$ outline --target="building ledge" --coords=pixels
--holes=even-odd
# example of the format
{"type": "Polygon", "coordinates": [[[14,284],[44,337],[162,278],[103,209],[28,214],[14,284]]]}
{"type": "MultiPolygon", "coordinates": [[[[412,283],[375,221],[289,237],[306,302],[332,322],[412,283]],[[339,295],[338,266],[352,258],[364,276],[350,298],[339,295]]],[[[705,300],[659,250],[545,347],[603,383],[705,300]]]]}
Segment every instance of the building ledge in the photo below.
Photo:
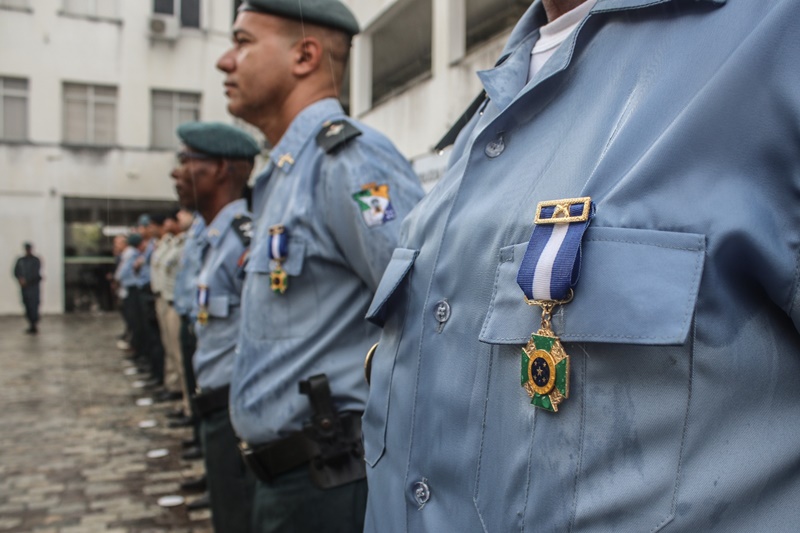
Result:
{"type": "Polygon", "coordinates": [[[63,17],[83,20],[87,20],[93,22],[98,22],[114,24],[119,26],[123,26],[123,20],[118,17],[107,17],[83,14],[69,12],[62,10],[58,11],[58,15],[63,17]]]}
{"type": "Polygon", "coordinates": [[[12,6],[0,5],[0,11],[12,11],[32,14],[34,10],[30,7],[26,7],[12,6]]]}

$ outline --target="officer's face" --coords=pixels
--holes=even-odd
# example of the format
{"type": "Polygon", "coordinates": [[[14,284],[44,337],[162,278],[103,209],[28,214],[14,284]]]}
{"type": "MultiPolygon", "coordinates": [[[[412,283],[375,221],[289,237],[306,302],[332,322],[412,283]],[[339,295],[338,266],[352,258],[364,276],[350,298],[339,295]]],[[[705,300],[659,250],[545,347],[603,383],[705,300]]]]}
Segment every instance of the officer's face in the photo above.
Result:
{"type": "Polygon", "coordinates": [[[292,75],[293,59],[297,52],[292,46],[296,40],[288,29],[290,25],[283,19],[269,15],[245,11],[238,14],[233,29],[233,47],[224,54],[217,62],[217,68],[226,74],[224,85],[230,113],[259,127],[272,116],[276,115],[283,106],[295,82],[292,75]]]}
{"type": "Polygon", "coordinates": [[[180,205],[186,209],[193,211],[199,209],[207,199],[213,196],[215,189],[215,177],[218,161],[211,159],[199,159],[191,156],[197,153],[188,147],[183,146],[178,156],[177,164],[171,173],[180,205]]]}

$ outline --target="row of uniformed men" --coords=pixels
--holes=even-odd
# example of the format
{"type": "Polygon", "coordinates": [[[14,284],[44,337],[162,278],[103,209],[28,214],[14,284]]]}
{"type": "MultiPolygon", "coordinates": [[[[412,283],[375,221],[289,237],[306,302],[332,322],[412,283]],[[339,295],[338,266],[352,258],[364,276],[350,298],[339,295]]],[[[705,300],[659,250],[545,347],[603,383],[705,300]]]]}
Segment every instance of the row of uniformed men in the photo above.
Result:
{"type": "Polygon", "coordinates": [[[186,125],[178,131],[185,145],[173,176],[181,203],[202,215],[183,256],[197,265],[196,331],[198,344],[194,359],[207,444],[207,460],[215,527],[220,531],[532,531],[783,530],[796,521],[800,481],[784,472],[799,460],[798,422],[800,291],[797,269],[798,210],[773,208],[800,191],[796,138],[797,82],[796,1],[750,3],[719,0],[542,0],[525,12],[495,68],[479,74],[486,94],[467,119],[442,182],[411,211],[423,195],[410,167],[383,136],[346,117],[336,97],[357,22],[338,0],[248,0],[234,21],[233,48],[219,59],[230,113],[259,127],[272,147],[268,164],[255,179],[252,216],[239,196],[257,148],[219,125],[186,125]],[[362,375],[363,355],[377,339],[382,326],[369,393],[362,375]],[[363,455],[371,486],[366,523],[363,455]],[[531,336],[536,320],[528,304],[542,306],[541,328],[531,336]],[[747,494],[772,503],[755,510],[747,494]],[[755,174],[768,186],[751,186],[755,174]],[[743,402],[740,391],[758,391],[743,402]]]}

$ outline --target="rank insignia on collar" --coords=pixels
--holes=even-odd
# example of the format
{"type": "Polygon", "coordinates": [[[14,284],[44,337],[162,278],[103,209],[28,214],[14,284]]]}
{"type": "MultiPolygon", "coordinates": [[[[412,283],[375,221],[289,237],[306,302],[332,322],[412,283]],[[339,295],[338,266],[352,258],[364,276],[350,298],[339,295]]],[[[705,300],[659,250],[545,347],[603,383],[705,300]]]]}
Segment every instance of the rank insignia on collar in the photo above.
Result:
{"type": "Polygon", "coordinates": [[[363,186],[361,191],[352,195],[355,200],[368,227],[372,227],[379,226],[396,218],[396,214],[391,203],[389,192],[389,187],[387,184],[381,185],[374,183],[370,183],[363,186]]]}

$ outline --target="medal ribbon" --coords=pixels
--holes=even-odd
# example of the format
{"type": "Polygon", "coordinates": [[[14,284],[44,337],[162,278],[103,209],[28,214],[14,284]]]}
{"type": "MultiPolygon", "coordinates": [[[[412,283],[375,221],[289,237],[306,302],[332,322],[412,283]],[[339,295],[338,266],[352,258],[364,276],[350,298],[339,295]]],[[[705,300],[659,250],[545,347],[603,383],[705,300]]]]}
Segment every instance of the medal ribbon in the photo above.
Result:
{"type": "Polygon", "coordinates": [[[282,226],[274,226],[270,228],[269,234],[269,256],[271,260],[278,261],[282,261],[286,259],[288,255],[288,234],[282,226]]]}
{"type": "Polygon", "coordinates": [[[562,301],[568,299],[570,289],[576,285],[579,277],[581,258],[581,244],[584,233],[590,223],[595,211],[595,205],[588,197],[539,203],[534,229],[517,276],[517,282],[528,300],[547,301],[562,301]]]}
{"type": "Polygon", "coordinates": [[[202,285],[198,287],[197,298],[198,304],[201,309],[207,308],[209,299],[209,291],[207,286],[202,285]]]}

